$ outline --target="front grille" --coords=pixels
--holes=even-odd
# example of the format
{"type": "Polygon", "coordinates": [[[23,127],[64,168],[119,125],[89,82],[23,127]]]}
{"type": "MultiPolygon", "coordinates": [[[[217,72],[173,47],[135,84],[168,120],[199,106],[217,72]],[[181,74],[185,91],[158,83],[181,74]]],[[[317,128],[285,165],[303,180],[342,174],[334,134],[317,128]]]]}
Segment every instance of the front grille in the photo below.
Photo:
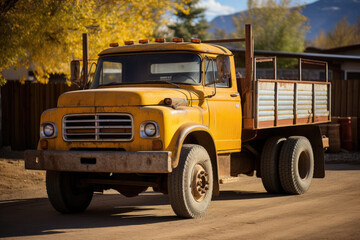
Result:
{"type": "Polygon", "coordinates": [[[64,116],[63,121],[63,139],[66,141],[131,141],[133,138],[133,119],[130,114],[122,113],[117,114],[107,113],[97,113],[95,114],[72,114],[64,116]]]}

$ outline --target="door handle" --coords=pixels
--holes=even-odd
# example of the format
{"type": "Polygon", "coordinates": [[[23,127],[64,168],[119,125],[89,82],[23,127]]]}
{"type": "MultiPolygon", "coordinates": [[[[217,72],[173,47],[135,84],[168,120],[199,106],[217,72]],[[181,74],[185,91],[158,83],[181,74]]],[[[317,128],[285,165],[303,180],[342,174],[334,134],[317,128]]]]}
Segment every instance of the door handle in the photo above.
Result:
{"type": "Polygon", "coordinates": [[[234,93],[230,94],[231,97],[235,97],[239,96],[239,93],[234,93]]]}

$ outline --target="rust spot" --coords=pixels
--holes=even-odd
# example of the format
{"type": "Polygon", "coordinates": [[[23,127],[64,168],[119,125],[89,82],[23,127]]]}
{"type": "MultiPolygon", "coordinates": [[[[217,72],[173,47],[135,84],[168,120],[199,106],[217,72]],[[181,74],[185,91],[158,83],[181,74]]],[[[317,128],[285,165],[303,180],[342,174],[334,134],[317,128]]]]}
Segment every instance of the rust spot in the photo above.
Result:
{"type": "Polygon", "coordinates": [[[149,167],[150,166],[152,162],[153,161],[149,158],[147,158],[146,163],[149,167]]]}

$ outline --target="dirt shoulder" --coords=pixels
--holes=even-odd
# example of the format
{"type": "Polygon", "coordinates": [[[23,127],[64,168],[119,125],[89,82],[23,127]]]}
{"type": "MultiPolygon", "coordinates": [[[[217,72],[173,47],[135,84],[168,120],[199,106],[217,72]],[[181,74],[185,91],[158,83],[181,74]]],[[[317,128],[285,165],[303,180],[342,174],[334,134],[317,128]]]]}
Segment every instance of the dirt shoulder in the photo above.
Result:
{"type": "Polygon", "coordinates": [[[17,199],[21,199],[42,197],[46,197],[45,184],[45,171],[40,171],[26,170],[24,164],[23,156],[23,152],[17,152],[1,149],[0,164],[0,201],[17,199]]]}

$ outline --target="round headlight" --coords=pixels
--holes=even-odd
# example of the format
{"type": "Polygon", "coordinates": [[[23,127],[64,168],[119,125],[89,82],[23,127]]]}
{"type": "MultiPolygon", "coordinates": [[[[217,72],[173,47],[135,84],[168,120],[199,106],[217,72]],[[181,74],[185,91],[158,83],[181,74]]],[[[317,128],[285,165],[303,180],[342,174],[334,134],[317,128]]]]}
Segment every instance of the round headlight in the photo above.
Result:
{"type": "Polygon", "coordinates": [[[55,130],[53,125],[49,124],[45,124],[47,125],[44,125],[43,130],[45,136],[50,137],[53,135],[55,130]]]}
{"type": "Polygon", "coordinates": [[[147,123],[144,128],[144,131],[147,136],[151,137],[155,135],[156,133],[156,127],[154,123],[147,123]]]}

